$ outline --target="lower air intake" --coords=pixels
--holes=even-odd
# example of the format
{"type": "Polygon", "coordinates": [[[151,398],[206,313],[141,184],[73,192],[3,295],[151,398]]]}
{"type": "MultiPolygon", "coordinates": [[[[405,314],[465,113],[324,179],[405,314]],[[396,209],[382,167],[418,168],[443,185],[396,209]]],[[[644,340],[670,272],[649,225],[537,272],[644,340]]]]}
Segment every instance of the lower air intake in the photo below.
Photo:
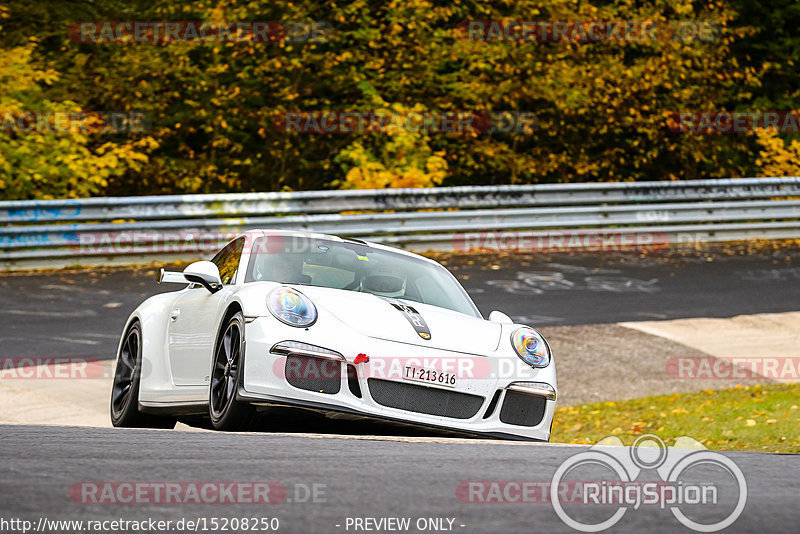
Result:
{"type": "Polygon", "coordinates": [[[347,367],[347,371],[348,387],[351,393],[358,398],[362,398],[362,394],[360,385],[359,385],[357,369],[354,365],[348,364],[347,367]]]}
{"type": "Polygon", "coordinates": [[[341,363],[331,359],[291,355],[286,357],[285,378],[289,384],[300,389],[330,394],[340,393],[341,385],[341,363]]]}
{"type": "Polygon", "coordinates": [[[546,399],[540,396],[523,393],[515,391],[506,391],[506,393],[500,413],[500,419],[503,423],[521,426],[531,427],[539,424],[544,417],[546,405],[546,399]]]}
{"type": "Polygon", "coordinates": [[[467,419],[476,415],[483,404],[484,397],[458,392],[393,381],[369,378],[368,383],[369,391],[375,402],[384,406],[414,412],[459,419],[467,419]]]}

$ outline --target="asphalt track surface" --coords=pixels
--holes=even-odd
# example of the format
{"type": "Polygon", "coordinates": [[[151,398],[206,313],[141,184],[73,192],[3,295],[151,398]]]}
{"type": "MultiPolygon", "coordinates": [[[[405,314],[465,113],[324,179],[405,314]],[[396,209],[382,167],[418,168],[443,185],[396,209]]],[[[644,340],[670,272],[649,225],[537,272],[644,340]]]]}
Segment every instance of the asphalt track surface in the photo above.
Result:
{"type": "MultiPolygon", "coordinates": [[[[793,249],[748,256],[727,256],[720,254],[639,257],[631,254],[563,254],[497,258],[487,257],[451,258],[446,263],[461,281],[485,316],[492,310],[501,310],[520,322],[534,326],[554,326],[699,317],[728,317],[743,314],[800,310],[800,250],[793,249]]],[[[155,293],[176,290],[176,285],[156,285],[154,269],[81,271],[66,273],[0,276],[0,357],[28,357],[67,356],[113,359],[125,319],[140,302],[155,293]]]]}
{"type": "MultiPolygon", "coordinates": [[[[259,434],[215,434],[191,432],[11,426],[0,428],[0,518],[99,520],[110,519],[142,520],[151,517],[162,520],[207,518],[278,517],[281,527],[277,532],[308,533],[355,532],[346,528],[347,518],[412,517],[410,532],[421,532],[413,526],[418,518],[453,518],[453,532],[505,533],[572,532],[558,517],[549,503],[470,503],[469,493],[457,493],[460,484],[471,481],[550,481],[558,465],[584,447],[490,442],[407,442],[279,436],[259,434]],[[277,504],[83,504],[80,491],[70,494],[71,486],[89,481],[99,483],[106,481],[124,482],[203,481],[277,482],[287,489],[286,500],[277,504]],[[305,502],[306,490],[317,485],[317,502],[305,502]]],[[[741,516],[726,532],[797,532],[798,478],[800,456],[740,453],[724,453],[740,467],[747,481],[747,503],[741,516]]],[[[668,510],[645,504],[637,510],[631,509],[609,532],[688,532],[668,510]]],[[[732,482],[721,481],[720,496],[736,489],[732,482]]],[[[691,517],[699,521],[720,520],[701,511],[691,517]]],[[[597,518],[610,516],[607,507],[597,518]]]]}

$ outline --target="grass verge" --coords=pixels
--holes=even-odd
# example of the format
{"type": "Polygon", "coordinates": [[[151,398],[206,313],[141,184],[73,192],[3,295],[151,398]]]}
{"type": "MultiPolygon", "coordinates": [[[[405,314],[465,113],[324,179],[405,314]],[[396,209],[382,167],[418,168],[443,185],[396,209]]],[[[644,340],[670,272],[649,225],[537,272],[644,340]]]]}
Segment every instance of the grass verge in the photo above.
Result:
{"type": "Polygon", "coordinates": [[[678,437],[689,436],[703,443],[708,449],[738,451],[800,453],[800,383],[740,386],[723,390],[656,396],[616,402],[605,402],[557,408],[550,442],[593,444],[608,436],[616,435],[628,446],[640,435],[650,433],[660,436],[667,445],[673,444],[678,437]]]}

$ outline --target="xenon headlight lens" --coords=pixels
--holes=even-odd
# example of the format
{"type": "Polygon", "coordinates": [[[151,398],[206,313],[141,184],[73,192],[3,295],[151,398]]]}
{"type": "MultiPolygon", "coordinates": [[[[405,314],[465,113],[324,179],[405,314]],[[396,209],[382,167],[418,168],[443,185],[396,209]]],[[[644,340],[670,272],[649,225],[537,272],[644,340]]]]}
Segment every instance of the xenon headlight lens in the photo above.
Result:
{"type": "Polygon", "coordinates": [[[275,318],[288,325],[296,327],[307,327],[312,325],[317,319],[317,311],[312,301],[307,297],[298,291],[285,287],[279,287],[272,291],[267,298],[267,306],[269,310],[275,318]]]}
{"type": "Polygon", "coordinates": [[[544,338],[536,331],[530,328],[519,328],[511,334],[511,342],[517,355],[524,361],[533,367],[538,368],[546,367],[550,362],[550,350],[544,338]]]}

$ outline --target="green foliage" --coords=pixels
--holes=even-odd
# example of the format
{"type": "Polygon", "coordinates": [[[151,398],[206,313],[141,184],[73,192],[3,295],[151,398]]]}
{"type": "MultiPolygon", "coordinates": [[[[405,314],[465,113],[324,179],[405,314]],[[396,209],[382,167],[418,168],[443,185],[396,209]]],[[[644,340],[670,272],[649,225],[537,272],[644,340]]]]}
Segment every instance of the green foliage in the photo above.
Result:
{"type": "Polygon", "coordinates": [[[562,443],[596,443],[610,436],[616,436],[630,447],[638,436],[649,433],[659,435],[668,446],[675,446],[678,439],[685,436],[699,440],[707,449],[786,453],[800,453],[800,409],[797,402],[800,387],[798,383],[741,386],[715,391],[713,390],[580,405],[556,408],[551,441],[562,443]]]}

